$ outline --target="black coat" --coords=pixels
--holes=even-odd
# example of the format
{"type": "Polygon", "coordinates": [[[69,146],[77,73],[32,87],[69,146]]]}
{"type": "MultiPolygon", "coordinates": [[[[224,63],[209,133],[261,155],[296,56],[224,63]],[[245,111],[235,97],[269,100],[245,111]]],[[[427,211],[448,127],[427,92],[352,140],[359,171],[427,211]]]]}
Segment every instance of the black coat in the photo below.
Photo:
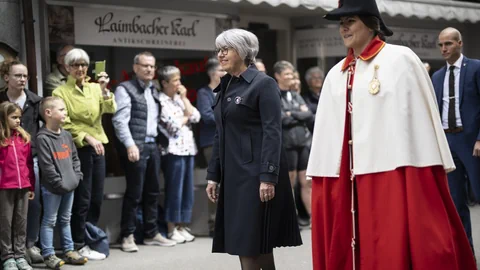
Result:
{"type": "Polygon", "coordinates": [[[286,149],[290,149],[300,147],[310,146],[311,136],[308,126],[313,120],[314,116],[310,110],[306,111],[301,111],[300,107],[306,104],[302,97],[294,91],[281,91],[282,116],[283,134],[283,145],[286,149]],[[286,114],[290,111],[290,115],[286,114]]]}
{"type": "Polygon", "coordinates": [[[308,122],[307,125],[311,132],[313,132],[314,126],[315,117],[318,105],[319,100],[319,96],[317,96],[312,92],[309,90],[301,96],[303,97],[303,98],[310,111],[312,112],[313,116],[311,119],[312,120],[308,122]]]}
{"type": "Polygon", "coordinates": [[[250,256],[271,253],[274,247],[302,245],[287,168],[286,159],[282,146],[282,131],[280,93],[276,81],[250,66],[238,79],[229,75],[223,76],[220,85],[213,91],[217,92],[213,107],[216,123],[216,133],[213,148],[212,158],[209,165],[207,178],[221,183],[220,188],[213,245],[213,252],[225,252],[233,255],[250,256]],[[259,196],[260,182],[275,183],[276,197],[267,203],[262,203],[259,196]]]}
{"type": "MultiPolygon", "coordinates": [[[[40,120],[42,120],[40,114],[40,105],[42,98],[37,95],[29,90],[25,89],[26,99],[22,114],[21,121],[21,125],[23,129],[28,132],[31,136],[31,141],[32,155],[35,157],[37,153],[36,150],[36,136],[40,126],[40,120]]],[[[7,90],[0,92],[0,103],[5,101],[9,101],[7,94],[7,90]]]]}

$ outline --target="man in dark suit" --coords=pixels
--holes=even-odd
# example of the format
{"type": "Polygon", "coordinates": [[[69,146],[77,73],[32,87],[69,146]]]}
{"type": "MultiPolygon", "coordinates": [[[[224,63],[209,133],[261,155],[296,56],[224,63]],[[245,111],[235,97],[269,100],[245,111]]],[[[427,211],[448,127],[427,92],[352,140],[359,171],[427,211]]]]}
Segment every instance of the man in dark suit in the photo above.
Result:
{"type": "Polygon", "coordinates": [[[480,200],[480,61],[475,59],[469,59],[462,54],[462,37],[459,31],[453,28],[446,28],[440,33],[438,44],[443,57],[447,62],[446,66],[434,73],[432,77],[443,125],[455,164],[456,170],[448,174],[448,179],[451,195],[461,219],[473,250],[470,213],[467,203],[467,185],[469,185],[476,200],[480,200]]]}

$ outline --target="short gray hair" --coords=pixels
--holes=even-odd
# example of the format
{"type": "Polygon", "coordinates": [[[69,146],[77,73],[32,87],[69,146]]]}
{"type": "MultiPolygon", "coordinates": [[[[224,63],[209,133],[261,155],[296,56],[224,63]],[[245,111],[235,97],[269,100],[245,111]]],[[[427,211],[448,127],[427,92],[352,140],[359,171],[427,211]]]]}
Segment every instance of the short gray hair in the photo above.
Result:
{"type": "Polygon", "coordinates": [[[63,44],[59,45],[59,46],[56,51],[56,56],[58,59],[61,55],[61,53],[65,48],[70,47],[74,48],[75,47],[71,44],[66,43],[68,44],[63,44]]]}
{"type": "Polygon", "coordinates": [[[139,54],[135,55],[134,60],[134,64],[139,64],[140,60],[139,61],[140,56],[144,56],[151,57],[155,58],[153,54],[152,53],[148,51],[143,51],[145,52],[137,53],[139,54]]]}
{"type": "Polygon", "coordinates": [[[313,74],[317,73],[320,74],[321,79],[324,80],[324,74],[323,70],[318,67],[319,66],[315,66],[308,69],[305,74],[305,81],[308,83],[310,80],[313,74]]]}
{"type": "Polygon", "coordinates": [[[248,65],[255,62],[255,58],[259,51],[259,42],[257,37],[252,33],[248,31],[241,29],[230,29],[223,32],[217,36],[215,43],[216,48],[219,49],[227,47],[228,48],[233,48],[238,54],[243,61],[248,65]]]}
{"type": "Polygon", "coordinates": [[[181,73],[179,69],[177,67],[173,66],[164,66],[158,70],[158,80],[161,86],[161,82],[164,81],[169,82],[171,78],[175,75],[181,75],[181,73]]]}
{"type": "Polygon", "coordinates": [[[293,71],[295,71],[295,69],[293,65],[290,62],[283,60],[276,62],[273,67],[273,68],[274,73],[280,74],[286,69],[290,69],[293,71]]]}
{"type": "Polygon", "coordinates": [[[75,48],[74,48],[67,53],[64,59],[65,64],[70,66],[71,65],[81,60],[85,61],[88,65],[90,62],[90,60],[88,55],[83,49],[75,48]]]}

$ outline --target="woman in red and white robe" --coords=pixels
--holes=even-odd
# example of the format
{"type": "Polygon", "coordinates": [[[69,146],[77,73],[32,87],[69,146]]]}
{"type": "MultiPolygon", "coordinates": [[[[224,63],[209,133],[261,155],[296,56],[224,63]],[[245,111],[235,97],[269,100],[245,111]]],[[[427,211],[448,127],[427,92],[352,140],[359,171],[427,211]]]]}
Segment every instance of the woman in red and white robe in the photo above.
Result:
{"type": "Polygon", "coordinates": [[[407,270],[411,269],[434,270],[476,270],[474,256],[448,190],[446,173],[455,169],[442,127],[431,81],[420,59],[407,47],[386,44],[383,40],[386,27],[379,16],[359,16],[352,12],[337,13],[333,19],[340,19],[340,34],[348,51],[347,57],[330,70],[326,78],[319,102],[307,175],[312,178],[312,234],[313,264],[315,270],[407,270]]]}

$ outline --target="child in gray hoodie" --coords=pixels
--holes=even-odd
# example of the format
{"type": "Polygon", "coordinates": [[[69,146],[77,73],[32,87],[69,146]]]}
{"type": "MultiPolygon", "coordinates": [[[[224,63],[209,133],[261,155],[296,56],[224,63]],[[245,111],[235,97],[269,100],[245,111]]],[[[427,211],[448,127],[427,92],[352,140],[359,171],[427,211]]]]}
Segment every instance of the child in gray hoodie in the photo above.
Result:
{"type": "Polygon", "coordinates": [[[63,129],[62,126],[67,116],[67,112],[63,100],[57,97],[46,97],[41,104],[40,109],[46,124],[37,134],[37,142],[38,158],[41,175],[41,186],[44,214],[42,220],[40,231],[41,246],[45,264],[52,269],[57,269],[66,263],[68,264],[83,265],[89,260],[81,255],[74,249],[70,226],[70,218],[74,195],[74,191],[83,177],[80,167],[80,163],[74,143],[71,134],[63,129]],[[53,245],[53,234],[55,225],[57,222],[57,215],[60,228],[60,234],[62,246],[64,253],[64,260],[60,259],[56,257],[53,245]]]}

